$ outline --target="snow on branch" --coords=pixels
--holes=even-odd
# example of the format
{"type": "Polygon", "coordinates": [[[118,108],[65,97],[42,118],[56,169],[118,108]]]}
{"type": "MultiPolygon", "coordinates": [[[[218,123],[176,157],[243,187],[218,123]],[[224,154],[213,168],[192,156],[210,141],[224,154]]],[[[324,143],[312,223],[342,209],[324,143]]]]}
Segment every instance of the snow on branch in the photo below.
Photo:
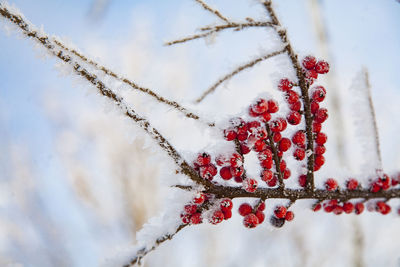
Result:
{"type": "Polygon", "coordinates": [[[230,21],[230,20],[224,16],[216,9],[214,9],[212,8],[203,1],[201,0],[194,0],[198,3],[206,10],[213,14],[222,20],[228,23],[229,25],[230,21]]]}

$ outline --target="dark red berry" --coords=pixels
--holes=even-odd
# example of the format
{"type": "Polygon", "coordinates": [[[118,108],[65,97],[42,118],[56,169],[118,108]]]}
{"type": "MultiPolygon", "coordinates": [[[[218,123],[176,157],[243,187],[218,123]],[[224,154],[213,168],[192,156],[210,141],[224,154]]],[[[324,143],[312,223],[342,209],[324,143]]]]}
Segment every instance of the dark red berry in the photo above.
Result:
{"type": "Polygon", "coordinates": [[[313,120],[312,129],[313,127],[313,132],[315,133],[319,133],[321,131],[322,125],[321,123],[314,121],[313,120]]]}
{"type": "Polygon", "coordinates": [[[246,132],[241,132],[243,133],[238,133],[237,135],[237,139],[240,141],[245,141],[248,137],[248,133],[246,132]]]}
{"type": "Polygon", "coordinates": [[[347,202],[343,204],[343,211],[348,214],[352,213],[354,209],[354,205],[350,202],[347,202]]]}
{"type": "Polygon", "coordinates": [[[315,158],[315,160],[314,164],[319,167],[320,167],[325,163],[325,159],[324,156],[320,155],[316,155],[315,158]]]}
{"type": "Polygon", "coordinates": [[[290,90],[293,86],[292,82],[291,82],[286,78],[282,78],[284,79],[281,79],[278,85],[278,88],[282,91],[286,91],[290,90]]]}
{"type": "Polygon", "coordinates": [[[307,176],[305,175],[300,175],[298,181],[300,186],[302,187],[306,187],[307,180],[307,176]]]}
{"type": "Polygon", "coordinates": [[[315,114],[319,109],[319,103],[315,101],[311,101],[310,106],[312,115],[313,114],[315,114]]]}
{"type": "Polygon", "coordinates": [[[279,109],[278,103],[274,100],[268,100],[268,112],[270,113],[274,113],[278,111],[279,109]]]}
{"type": "Polygon", "coordinates": [[[328,113],[326,108],[320,108],[316,113],[314,119],[316,122],[323,123],[328,117],[328,113]]]}
{"type": "Polygon", "coordinates": [[[200,176],[204,179],[212,180],[215,175],[217,174],[217,170],[216,166],[212,164],[207,164],[209,165],[202,166],[199,168],[199,172],[200,176]]]}
{"type": "Polygon", "coordinates": [[[279,142],[282,138],[282,136],[280,132],[274,132],[273,135],[273,140],[275,143],[279,142]]]}
{"type": "Polygon", "coordinates": [[[198,206],[196,205],[188,204],[184,206],[184,209],[185,213],[189,214],[193,214],[196,213],[197,209],[198,206]]]}
{"type": "Polygon", "coordinates": [[[305,157],[305,149],[301,148],[296,148],[296,149],[293,154],[294,158],[299,161],[303,160],[305,157]]]}
{"type": "Polygon", "coordinates": [[[287,211],[286,215],[285,216],[285,220],[288,221],[292,221],[294,218],[294,213],[291,211],[287,211]]]}
{"type": "Polygon", "coordinates": [[[247,203],[244,203],[240,205],[238,211],[241,216],[245,216],[253,212],[251,211],[253,210],[251,205],[247,203]]]}
{"type": "Polygon", "coordinates": [[[321,102],[325,99],[326,93],[326,91],[324,87],[322,86],[317,86],[313,88],[312,99],[317,102],[321,102]]]}
{"type": "Polygon", "coordinates": [[[300,111],[301,107],[301,102],[299,101],[297,101],[289,105],[290,110],[295,111],[300,111]]]}
{"type": "Polygon", "coordinates": [[[352,178],[350,179],[346,182],[346,186],[348,190],[356,190],[358,186],[358,181],[352,178]]]}
{"type": "Polygon", "coordinates": [[[228,209],[224,209],[226,210],[222,210],[224,217],[225,220],[227,220],[232,217],[232,210],[228,209]]]}
{"type": "Polygon", "coordinates": [[[261,121],[265,123],[266,122],[268,122],[271,118],[271,114],[268,112],[264,112],[266,113],[261,114],[261,121]]]}
{"type": "Polygon", "coordinates": [[[207,165],[211,163],[211,156],[209,154],[204,152],[204,153],[198,155],[198,156],[195,162],[196,163],[200,166],[202,166],[207,165]]]}
{"type": "Polygon", "coordinates": [[[299,96],[295,91],[291,90],[290,90],[286,92],[286,99],[289,104],[291,104],[295,103],[299,100],[299,96]]]}
{"type": "Polygon", "coordinates": [[[228,166],[225,166],[220,169],[220,175],[222,179],[226,180],[230,180],[233,176],[230,169],[232,169],[228,166]]]}
{"type": "Polygon", "coordinates": [[[285,169],[283,172],[283,179],[288,179],[291,175],[291,171],[289,169],[285,169]]]}
{"type": "Polygon", "coordinates": [[[187,224],[190,223],[190,219],[191,215],[186,213],[182,213],[184,214],[181,214],[181,219],[183,224],[187,224]]]}
{"type": "Polygon", "coordinates": [[[287,121],[292,125],[298,125],[301,121],[301,115],[300,113],[296,111],[292,111],[292,113],[291,111],[287,117],[287,121]]]}
{"type": "Polygon", "coordinates": [[[262,161],[261,161],[260,165],[264,168],[267,169],[271,169],[273,166],[273,160],[271,159],[267,159],[262,161]]]}
{"type": "Polygon", "coordinates": [[[233,176],[238,177],[236,176],[240,176],[244,173],[244,169],[243,166],[239,166],[241,167],[230,167],[230,170],[233,176]]]}
{"type": "Polygon", "coordinates": [[[321,60],[316,63],[315,68],[316,72],[320,74],[325,74],[329,72],[329,67],[330,67],[328,63],[326,61],[322,60],[321,60]]]}
{"type": "Polygon", "coordinates": [[[274,213],[276,217],[281,219],[284,218],[285,218],[287,211],[286,207],[282,206],[279,206],[275,208],[274,213]]]}
{"type": "Polygon", "coordinates": [[[309,70],[314,68],[316,63],[316,58],[313,56],[307,56],[302,60],[302,64],[305,69],[309,70]]]}
{"type": "Polygon", "coordinates": [[[357,203],[355,205],[355,212],[357,215],[360,214],[364,211],[364,204],[361,202],[357,203]]]}
{"type": "Polygon", "coordinates": [[[288,150],[291,146],[291,143],[290,139],[286,138],[282,138],[279,143],[279,150],[284,152],[288,150]]]}
{"type": "Polygon", "coordinates": [[[202,220],[201,213],[197,213],[193,214],[190,218],[190,223],[193,224],[198,224],[202,223],[202,220]]]}
{"type": "Polygon", "coordinates": [[[258,210],[255,212],[256,217],[258,218],[259,224],[260,224],[264,221],[265,217],[264,213],[262,211],[258,210]]]}
{"type": "Polygon", "coordinates": [[[213,224],[217,224],[223,221],[224,219],[224,215],[222,211],[218,210],[214,212],[210,220],[210,223],[213,224]]]}
{"type": "Polygon", "coordinates": [[[318,145],[322,145],[326,143],[327,139],[327,135],[324,133],[320,132],[316,134],[315,141],[318,145]]]}
{"type": "Polygon", "coordinates": [[[283,160],[281,160],[280,165],[281,166],[279,166],[281,171],[285,170],[287,166],[285,161],[283,160]]]}
{"type": "Polygon", "coordinates": [[[263,201],[258,205],[257,210],[258,211],[264,211],[266,206],[265,207],[265,202],[263,201]]]}
{"type": "Polygon", "coordinates": [[[259,223],[259,221],[256,215],[252,213],[249,214],[244,217],[244,218],[243,222],[244,226],[248,228],[252,228],[256,227],[259,223]]]}
{"type": "Polygon", "coordinates": [[[242,183],[243,182],[243,178],[240,176],[235,176],[234,179],[234,181],[238,183],[242,183]]]}
{"type": "Polygon", "coordinates": [[[317,203],[313,205],[312,210],[315,212],[319,211],[322,207],[323,206],[319,203],[317,203]]]}
{"type": "Polygon", "coordinates": [[[277,184],[278,180],[276,175],[274,175],[274,176],[271,180],[267,182],[267,185],[270,187],[275,187],[277,184]]]}
{"type": "Polygon", "coordinates": [[[278,132],[282,131],[282,126],[283,128],[282,122],[279,120],[275,120],[271,122],[270,121],[269,125],[272,132],[278,132]]]}
{"type": "Polygon", "coordinates": [[[240,143],[240,149],[243,155],[244,153],[244,155],[250,153],[251,150],[250,149],[246,143],[240,143]]]}
{"type": "Polygon", "coordinates": [[[283,218],[281,219],[274,216],[271,216],[270,221],[271,225],[277,228],[281,228],[284,224],[285,223],[285,219],[283,218]]]}
{"type": "Polygon", "coordinates": [[[326,150],[325,146],[321,145],[317,145],[314,150],[316,155],[323,155],[326,151],[326,150]]]}
{"type": "Polygon", "coordinates": [[[261,179],[265,182],[267,182],[271,180],[272,178],[273,180],[274,175],[272,171],[270,170],[263,170],[261,179]]]}
{"type": "Polygon", "coordinates": [[[312,69],[310,70],[306,70],[305,74],[307,79],[311,80],[312,81],[313,79],[317,79],[318,78],[318,74],[316,70],[312,69]]]}
{"type": "Polygon", "coordinates": [[[236,139],[237,135],[237,133],[233,130],[224,130],[224,134],[225,138],[227,141],[231,141],[235,139],[236,139]]]}
{"type": "Polygon", "coordinates": [[[336,180],[332,178],[330,178],[326,180],[325,184],[325,188],[329,191],[333,191],[337,190],[338,186],[338,184],[336,180]]]}

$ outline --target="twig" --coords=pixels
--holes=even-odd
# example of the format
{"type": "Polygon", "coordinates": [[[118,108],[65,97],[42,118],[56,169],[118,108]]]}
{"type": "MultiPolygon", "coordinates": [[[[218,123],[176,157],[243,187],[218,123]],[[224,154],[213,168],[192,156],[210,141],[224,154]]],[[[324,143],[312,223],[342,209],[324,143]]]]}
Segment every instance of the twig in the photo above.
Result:
{"type": "Polygon", "coordinates": [[[21,16],[12,13],[0,3],[0,15],[12,22],[21,29],[24,35],[35,40],[36,41],[45,48],[53,55],[72,67],[75,73],[85,79],[97,88],[102,95],[105,96],[111,100],[129,117],[141,128],[151,136],[163,150],[167,152],[168,154],[180,168],[182,172],[195,182],[208,188],[212,185],[210,181],[201,178],[194,170],[180,155],[176,150],[160,133],[156,128],[152,127],[150,123],[145,118],[141,117],[131,108],[127,105],[123,98],[119,96],[109,88],[93,74],[79,64],[71,57],[63,53],[63,51],[56,49],[56,45],[45,35],[39,34],[36,30],[30,29],[35,27],[33,27],[23,20],[21,16]]]}
{"type": "Polygon", "coordinates": [[[234,29],[237,31],[247,28],[252,27],[270,27],[274,26],[274,24],[270,22],[258,22],[240,23],[230,22],[232,23],[221,25],[204,27],[199,30],[205,31],[207,32],[192,35],[179,39],[165,43],[166,46],[170,46],[175,44],[184,43],[193,40],[201,38],[204,38],[214,33],[216,33],[226,29],[234,29]]]}
{"type": "Polygon", "coordinates": [[[222,20],[228,23],[230,23],[230,20],[228,19],[224,16],[217,10],[212,8],[206,4],[206,3],[201,0],[194,0],[197,2],[206,10],[210,12],[215,15],[222,20]]]}
{"type": "Polygon", "coordinates": [[[252,67],[258,63],[259,63],[270,58],[283,53],[287,50],[285,48],[278,51],[265,55],[247,63],[240,66],[231,72],[227,74],[221,78],[202,94],[199,98],[195,100],[196,103],[200,103],[205,97],[216,90],[216,88],[224,82],[230,79],[239,73],[244,70],[252,67]]]}
{"type": "MultiPolygon", "coordinates": [[[[306,82],[304,73],[300,64],[298,60],[298,56],[294,51],[288,39],[286,31],[283,29],[279,29],[277,32],[282,42],[286,45],[285,47],[292,64],[293,68],[295,69],[302,95],[304,106],[304,114],[306,125],[307,150],[312,152],[307,158],[307,170],[308,168],[307,177],[306,190],[311,191],[315,190],[314,181],[314,154],[312,125],[312,121],[310,103],[309,95],[308,94],[309,84],[306,82]]],[[[277,25],[280,28],[281,25],[272,7],[272,2],[268,0],[263,3],[268,13],[273,24],[277,25]]]]}
{"type": "Polygon", "coordinates": [[[283,179],[283,176],[280,167],[280,159],[278,155],[278,151],[274,143],[273,138],[273,134],[268,124],[269,123],[265,123],[268,135],[268,142],[270,147],[271,147],[273,155],[273,159],[275,164],[275,169],[278,175],[279,188],[280,190],[284,190],[285,186],[283,179]]]}
{"type": "MultiPolygon", "coordinates": [[[[60,41],[54,38],[52,38],[55,44],[64,50],[71,53],[79,58],[83,61],[91,65],[100,70],[106,74],[111,76],[120,81],[128,85],[132,88],[140,91],[156,99],[156,100],[172,107],[176,110],[182,113],[187,117],[192,119],[204,121],[197,115],[183,107],[178,103],[174,101],[169,100],[157,94],[149,88],[142,87],[130,80],[117,74],[111,70],[97,63],[83,55],[74,49],[69,48],[64,44],[60,41]]],[[[207,122],[205,123],[211,127],[215,126],[215,123],[207,122]]]]}

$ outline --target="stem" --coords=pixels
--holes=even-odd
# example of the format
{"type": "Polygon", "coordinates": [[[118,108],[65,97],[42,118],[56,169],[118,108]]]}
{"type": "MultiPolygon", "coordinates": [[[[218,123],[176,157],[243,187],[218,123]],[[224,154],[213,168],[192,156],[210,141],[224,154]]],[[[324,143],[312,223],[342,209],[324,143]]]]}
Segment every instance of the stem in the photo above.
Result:
{"type": "Polygon", "coordinates": [[[271,147],[273,154],[273,159],[275,164],[275,168],[278,175],[279,187],[279,189],[284,190],[285,186],[282,173],[280,169],[280,159],[278,155],[278,149],[277,149],[273,140],[272,132],[268,124],[269,123],[265,123],[266,128],[268,133],[268,137],[269,141],[268,142],[270,147],[271,147]]]}

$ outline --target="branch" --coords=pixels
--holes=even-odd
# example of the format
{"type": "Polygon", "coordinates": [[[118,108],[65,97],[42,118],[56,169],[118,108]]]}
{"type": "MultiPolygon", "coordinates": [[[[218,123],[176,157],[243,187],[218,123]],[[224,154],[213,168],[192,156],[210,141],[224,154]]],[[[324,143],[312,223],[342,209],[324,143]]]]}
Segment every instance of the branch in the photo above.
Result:
{"type": "MultiPolygon", "coordinates": [[[[132,88],[140,91],[154,98],[158,101],[170,106],[183,114],[187,117],[192,119],[204,121],[197,115],[183,107],[177,102],[166,99],[163,97],[158,95],[150,89],[142,87],[133,82],[126,78],[121,76],[101,65],[81,54],[75,50],[67,47],[60,41],[52,38],[55,44],[64,50],[71,53],[79,58],[83,61],[91,65],[100,70],[106,74],[111,76],[120,81],[128,85],[132,88]]],[[[212,127],[216,125],[213,123],[207,122],[207,125],[212,127]]]]}
{"type": "Polygon", "coordinates": [[[301,92],[304,105],[304,114],[306,125],[307,150],[312,152],[307,158],[307,170],[308,168],[307,177],[306,190],[311,191],[315,190],[314,181],[314,154],[312,126],[312,119],[311,114],[310,101],[308,93],[309,85],[306,81],[302,68],[298,60],[298,56],[294,51],[288,39],[286,31],[284,29],[280,29],[281,25],[272,7],[272,2],[268,0],[263,3],[268,13],[273,24],[277,25],[279,30],[277,32],[282,42],[286,45],[285,49],[291,61],[292,65],[295,70],[301,92]]]}
{"type": "Polygon", "coordinates": [[[244,70],[252,67],[258,63],[259,63],[270,58],[283,53],[287,50],[286,49],[285,47],[284,49],[265,55],[249,62],[240,66],[231,72],[227,74],[221,78],[202,94],[199,98],[195,100],[196,103],[200,103],[205,97],[216,90],[216,88],[224,82],[231,79],[232,78],[239,73],[244,70]]]}
{"type": "Polygon", "coordinates": [[[93,74],[76,62],[73,58],[68,55],[65,55],[62,50],[56,48],[56,46],[46,35],[40,34],[34,29],[35,27],[25,22],[21,16],[12,13],[2,4],[0,4],[0,15],[14,24],[21,29],[23,34],[28,37],[33,39],[45,48],[53,55],[72,67],[73,71],[79,76],[83,78],[96,87],[99,91],[99,93],[113,101],[119,108],[141,128],[153,138],[162,149],[168,153],[168,154],[180,168],[180,171],[186,175],[195,182],[208,188],[212,185],[210,181],[201,178],[180,155],[176,150],[160,133],[156,128],[152,127],[150,123],[145,118],[141,117],[132,109],[127,105],[123,98],[119,96],[109,88],[93,74]]]}
{"type": "Polygon", "coordinates": [[[201,28],[200,30],[204,31],[208,31],[206,32],[192,35],[179,39],[165,43],[165,45],[169,46],[180,43],[184,43],[193,40],[201,38],[204,38],[211,35],[211,34],[219,32],[226,29],[234,29],[237,31],[241,30],[245,28],[254,27],[268,27],[275,26],[270,22],[259,22],[239,23],[231,22],[228,24],[226,24],[214,26],[209,26],[201,28]]]}
{"type": "Polygon", "coordinates": [[[214,9],[209,6],[204,2],[201,0],[194,0],[198,3],[206,10],[213,14],[222,20],[228,23],[229,25],[230,21],[230,20],[223,16],[218,10],[214,9]]]}

